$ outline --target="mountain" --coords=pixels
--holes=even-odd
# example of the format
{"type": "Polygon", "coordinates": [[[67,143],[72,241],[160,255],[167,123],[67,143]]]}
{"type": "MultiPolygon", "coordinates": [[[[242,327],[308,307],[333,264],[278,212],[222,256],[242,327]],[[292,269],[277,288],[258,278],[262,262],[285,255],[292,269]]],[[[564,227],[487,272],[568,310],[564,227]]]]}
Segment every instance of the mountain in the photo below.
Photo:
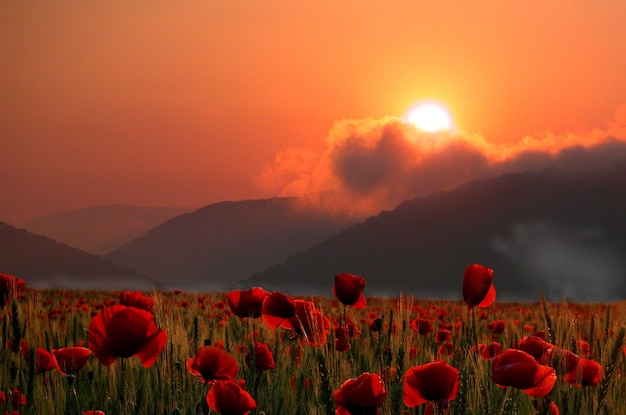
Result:
{"type": "Polygon", "coordinates": [[[461,285],[465,266],[476,263],[494,268],[494,281],[500,300],[536,301],[542,293],[557,301],[565,296],[576,301],[608,301],[626,298],[626,167],[610,173],[586,176],[560,175],[552,172],[511,174],[466,184],[457,188],[404,202],[396,208],[349,227],[323,242],[241,282],[238,287],[260,286],[287,292],[331,295],[334,274],[347,272],[363,276],[367,279],[366,295],[397,295],[401,292],[424,298],[461,298],[461,285]]]}
{"type": "Polygon", "coordinates": [[[135,289],[150,290],[154,284],[149,280],[131,269],[115,264],[111,260],[76,249],[40,235],[36,235],[25,230],[0,222],[0,272],[17,276],[25,280],[28,286],[35,288],[102,289],[135,289]]]}
{"type": "Polygon", "coordinates": [[[193,290],[224,290],[240,279],[245,278],[258,271],[285,260],[285,258],[324,240],[353,222],[349,219],[329,215],[303,205],[302,198],[272,198],[268,199],[217,203],[174,218],[154,228],[143,236],[132,241],[106,255],[114,261],[132,268],[159,281],[161,288],[170,287],[193,290]]]}
{"type": "Polygon", "coordinates": [[[187,207],[147,207],[120,205],[108,205],[106,206],[97,206],[64,212],[39,218],[27,223],[24,228],[33,233],[47,236],[69,245],[94,254],[104,254],[142,235],[152,228],[175,216],[189,212],[194,209],[187,207]]]}

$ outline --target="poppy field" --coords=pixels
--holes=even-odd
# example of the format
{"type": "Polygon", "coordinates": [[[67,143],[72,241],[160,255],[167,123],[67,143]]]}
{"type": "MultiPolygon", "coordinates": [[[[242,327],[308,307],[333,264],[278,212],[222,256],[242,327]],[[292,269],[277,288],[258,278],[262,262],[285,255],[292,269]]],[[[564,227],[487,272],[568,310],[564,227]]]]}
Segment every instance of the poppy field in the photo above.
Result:
{"type": "Polygon", "coordinates": [[[367,297],[366,278],[346,273],[328,278],[328,297],[297,297],[259,287],[222,293],[35,290],[18,277],[0,273],[0,414],[64,415],[169,414],[273,415],[440,414],[626,414],[626,303],[579,304],[565,302],[551,303],[542,298],[535,303],[506,303],[496,301],[496,283],[491,269],[474,263],[460,273],[458,289],[464,300],[448,301],[402,296],[395,298],[367,297]]]}

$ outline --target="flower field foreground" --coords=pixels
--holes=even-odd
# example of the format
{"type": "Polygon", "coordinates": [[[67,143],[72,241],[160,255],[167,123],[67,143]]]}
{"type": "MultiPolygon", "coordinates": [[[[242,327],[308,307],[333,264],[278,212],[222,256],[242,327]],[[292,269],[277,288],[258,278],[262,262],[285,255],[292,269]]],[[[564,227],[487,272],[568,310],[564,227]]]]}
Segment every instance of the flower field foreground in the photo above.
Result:
{"type": "Polygon", "coordinates": [[[626,303],[594,304],[497,302],[492,269],[474,264],[458,277],[462,301],[436,301],[411,297],[385,298],[366,297],[366,278],[344,273],[329,279],[328,297],[293,297],[280,292],[268,292],[259,287],[222,293],[32,290],[18,277],[0,273],[0,316],[2,323],[0,350],[0,414],[97,414],[211,414],[234,415],[257,414],[347,415],[366,414],[626,414],[626,303]]]}

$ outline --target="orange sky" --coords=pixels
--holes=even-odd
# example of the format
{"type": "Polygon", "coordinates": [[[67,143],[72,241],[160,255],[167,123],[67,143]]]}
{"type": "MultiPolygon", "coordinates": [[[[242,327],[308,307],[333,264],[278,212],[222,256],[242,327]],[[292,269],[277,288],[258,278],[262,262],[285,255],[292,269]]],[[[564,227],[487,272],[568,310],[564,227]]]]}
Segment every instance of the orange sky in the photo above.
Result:
{"type": "Polygon", "coordinates": [[[0,220],[15,224],[45,214],[101,204],[201,206],[218,201],[262,197],[285,193],[285,189],[263,183],[277,156],[290,151],[311,156],[311,170],[332,151],[331,129],[338,121],[401,117],[415,101],[429,97],[447,103],[462,134],[478,136],[490,145],[519,143],[525,136],[544,137],[549,130],[554,145],[570,136],[586,137],[626,123],[618,112],[626,102],[626,1],[479,2],[469,1],[418,1],[377,2],[361,1],[278,2],[193,1],[182,3],[143,1],[124,2],[0,1],[0,220]]]}

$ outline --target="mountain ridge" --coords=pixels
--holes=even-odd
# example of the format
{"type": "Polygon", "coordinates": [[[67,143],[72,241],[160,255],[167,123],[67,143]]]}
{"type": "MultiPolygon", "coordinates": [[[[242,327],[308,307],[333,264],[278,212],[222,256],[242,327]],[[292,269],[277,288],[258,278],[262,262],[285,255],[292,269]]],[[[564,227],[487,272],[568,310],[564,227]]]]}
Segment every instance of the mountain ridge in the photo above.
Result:
{"type": "Polygon", "coordinates": [[[347,228],[325,241],[287,259],[282,263],[252,275],[248,280],[240,281],[238,287],[260,285],[265,288],[327,295],[326,282],[338,273],[347,272],[365,276],[372,295],[396,295],[401,292],[430,297],[458,297],[460,282],[465,266],[478,262],[495,269],[494,280],[504,298],[532,300],[545,292],[553,297],[570,296],[582,300],[608,298],[626,298],[626,264],[621,253],[626,252],[626,218],[621,212],[626,211],[626,169],[622,168],[601,177],[573,177],[549,173],[514,173],[468,183],[451,190],[405,201],[392,210],[383,212],[347,228]],[[594,266],[605,271],[607,282],[588,281],[594,266]],[[567,271],[572,271],[583,276],[576,275],[566,278],[567,271]],[[578,272],[566,260],[582,269],[578,272]],[[297,277],[299,285],[292,284],[297,277]]]}
{"type": "Polygon", "coordinates": [[[351,219],[333,216],[304,206],[299,198],[270,198],[250,200],[218,202],[174,218],[154,228],[142,236],[107,254],[108,258],[135,269],[160,281],[163,287],[176,285],[192,289],[215,290],[224,290],[235,281],[283,260],[290,255],[307,248],[343,228],[351,219]]]}
{"type": "Polygon", "coordinates": [[[106,258],[85,252],[41,235],[37,235],[25,230],[0,222],[0,264],[2,268],[0,272],[11,274],[24,279],[30,287],[38,288],[107,289],[139,289],[148,290],[152,288],[153,282],[129,268],[121,266],[106,258]]]}
{"type": "Polygon", "coordinates": [[[154,207],[127,205],[98,205],[89,207],[62,212],[37,218],[22,226],[32,233],[44,235],[71,246],[93,254],[103,255],[131,240],[136,238],[158,225],[173,217],[194,210],[190,207],[170,207],[166,206],[154,207]]]}

